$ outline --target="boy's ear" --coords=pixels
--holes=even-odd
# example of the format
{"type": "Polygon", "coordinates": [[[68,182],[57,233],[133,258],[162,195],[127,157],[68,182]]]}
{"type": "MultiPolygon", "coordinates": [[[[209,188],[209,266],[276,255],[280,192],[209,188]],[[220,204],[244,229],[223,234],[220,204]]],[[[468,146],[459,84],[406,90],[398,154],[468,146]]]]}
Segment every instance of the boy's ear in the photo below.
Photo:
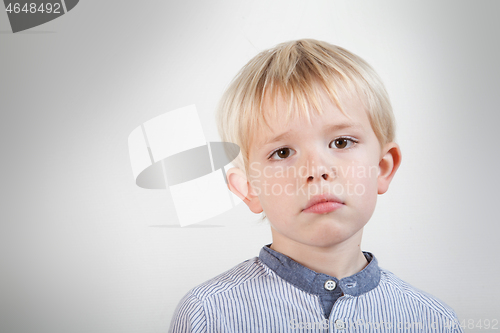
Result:
{"type": "Polygon", "coordinates": [[[382,151],[382,157],[379,163],[378,187],[378,194],[383,194],[389,189],[389,185],[401,163],[402,156],[398,144],[392,142],[385,145],[382,151]]]}
{"type": "Polygon", "coordinates": [[[251,211],[257,214],[263,212],[258,196],[254,194],[254,192],[244,172],[238,168],[234,167],[229,169],[226,173],[228,182],[228,189],[232,192],[247,204],[251,211]]]}

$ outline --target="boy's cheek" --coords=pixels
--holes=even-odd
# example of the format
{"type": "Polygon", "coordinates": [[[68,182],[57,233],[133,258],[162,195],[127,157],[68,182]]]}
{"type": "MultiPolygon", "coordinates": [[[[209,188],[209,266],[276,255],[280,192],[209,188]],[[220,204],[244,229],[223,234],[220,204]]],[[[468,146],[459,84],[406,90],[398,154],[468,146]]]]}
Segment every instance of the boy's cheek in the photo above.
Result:
{"type": "Polygon", "coordinates": [[[260,194],[274,201],[284,201],[289,199],[297,195],[296,187],[297,179],[275,178],[261,178],[259,181],[260,194]]]}
{"type": "Polygon", "coordinates": [[[377,196],[378,192],[378,184],[377,180],[378,172],[378,167],[372,167],[370,171],[366,171],[366,173],[364,168],[359,170],[359,172],[344,179],[344,187],[346,190],[345,194],[346,194],[348,198],[354,199],[358,198],[364,201],[377,196]]]}

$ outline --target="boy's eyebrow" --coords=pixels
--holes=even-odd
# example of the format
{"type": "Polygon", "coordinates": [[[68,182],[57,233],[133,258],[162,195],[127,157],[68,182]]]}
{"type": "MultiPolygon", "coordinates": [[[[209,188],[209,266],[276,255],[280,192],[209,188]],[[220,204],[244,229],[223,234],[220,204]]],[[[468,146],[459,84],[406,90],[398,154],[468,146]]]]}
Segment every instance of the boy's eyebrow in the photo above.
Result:
{"type": "MultiPolygon", "coordinates": [[[[356,128],[361,127],[357,124],[355,123],[351,123],[345,122],[347,123],[334,124],[328,125],[324,127],[323,131],[326,135],[326,133],[340,130],[350,128],[356,128]]],[[[291,136],[293,136],[293,132],[289,131],[287,131],[273,138],[271,138],[265,141],[261,146],[262,147],[269,145],[269,144],[277,142],[290,137],[291,136]]]]}

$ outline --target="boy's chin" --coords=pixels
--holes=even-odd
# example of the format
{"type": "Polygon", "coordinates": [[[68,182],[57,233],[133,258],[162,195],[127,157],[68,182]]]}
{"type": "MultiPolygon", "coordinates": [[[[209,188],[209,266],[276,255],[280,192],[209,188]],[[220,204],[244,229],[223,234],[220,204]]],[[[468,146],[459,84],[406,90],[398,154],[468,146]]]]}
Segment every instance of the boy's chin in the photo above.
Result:
{"type": "Polygon", "coordinates": [[[295,239],[295,243],[296,242],[300,243],[309,247],[324,248],[331,248],[336,247],[340,245],[352,243],[357,245],[361,240],[362,232],[362,228],[354,230],[338,227],[331,226],[328,228],[320,228],[316,230],[306,233],[301,234],[300,237],[295,239]]]}
{"type": "Polygon", "coordinates": [[[332,234],[324,234],[322,235],[316,239],[309,240],[307,241],[311,246],[319,248],[329,248],[336,247],[347,242],[348,242],[353,239],[354,235],[350,236],[346,235],[332,234]]]}

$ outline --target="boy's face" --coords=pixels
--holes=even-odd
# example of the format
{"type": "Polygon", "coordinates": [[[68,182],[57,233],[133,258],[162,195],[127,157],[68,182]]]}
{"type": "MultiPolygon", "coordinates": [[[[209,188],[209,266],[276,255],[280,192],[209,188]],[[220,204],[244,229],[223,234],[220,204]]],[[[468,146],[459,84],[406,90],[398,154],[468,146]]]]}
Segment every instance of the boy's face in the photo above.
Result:
{"type": "MultiPolygon", "coordinates": [[[[399,155],[399,149],[395,143],[382,148],[370,124],[367,114],[359,100],[340,100],[348,118],[343,114],[333,102],[326,100],[323,95],[323,115],[311,115],[311,124],[305,119],[294,119],[287,128],[283,125],[285,117],[270,120],[272,131],[263,131],[255,136],[249,154],[249,174],[248,185],[250,202],[245,201],[253,211],[257,213],[264,210],[271,224],[274,244],[278,242],[288,246],[300,244],[318,247],[330,247],[347,241],[360,242],[362,229],[373,213],[378,194],[384,192],[394,173],[387,169],[387,147],[395,147],[399,155]],[[334,202],[321,205],[306,210],[314,196],[329,193],[335,197],[334,202]],[[388,182],[380,179],[391,172],[388,182]],[[283,134],[286,134],[276,141],[272,140],[283,134]],[[379,175],[382,166],[383,175],[379,175]]],[[[281,99],[277,105],[279,114],[285,114],[287,106],[281,99]]]]}

